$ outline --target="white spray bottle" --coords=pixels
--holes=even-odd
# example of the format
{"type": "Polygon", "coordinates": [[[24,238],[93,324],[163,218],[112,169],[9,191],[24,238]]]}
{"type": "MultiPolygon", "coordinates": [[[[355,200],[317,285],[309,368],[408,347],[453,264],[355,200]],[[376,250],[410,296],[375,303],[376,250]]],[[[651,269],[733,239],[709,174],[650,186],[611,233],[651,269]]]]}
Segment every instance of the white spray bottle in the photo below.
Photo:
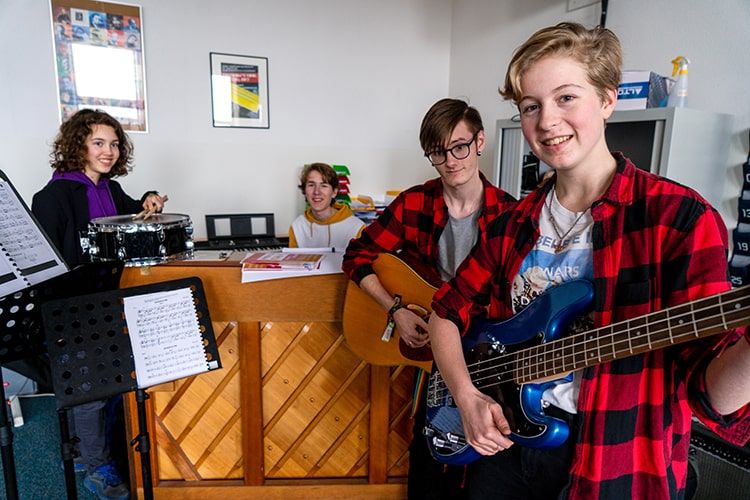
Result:
{"type": "Polygon", "coordinates": [[[676,77],[676,82],[673,86],[669,95],[667,106],[670,107],[686,107],[688,98],[688,66],[690,62],[686,57],[679,56],[673,60],[672,59],[673,67],[672,77],[676,77]]]}

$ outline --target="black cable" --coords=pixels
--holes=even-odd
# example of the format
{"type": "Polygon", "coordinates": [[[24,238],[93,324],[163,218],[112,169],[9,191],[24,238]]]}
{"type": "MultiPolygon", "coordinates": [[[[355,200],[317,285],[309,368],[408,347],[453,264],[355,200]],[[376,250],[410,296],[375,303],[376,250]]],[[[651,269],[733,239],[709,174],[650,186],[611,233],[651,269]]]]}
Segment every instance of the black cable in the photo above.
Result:
{"type": "Polygon", "coordinates": [[[601,8],[600,25],[602,28],[606,27],[606,21],[608,4],[608,0],[602,0],[601,3],[601,8]]]}

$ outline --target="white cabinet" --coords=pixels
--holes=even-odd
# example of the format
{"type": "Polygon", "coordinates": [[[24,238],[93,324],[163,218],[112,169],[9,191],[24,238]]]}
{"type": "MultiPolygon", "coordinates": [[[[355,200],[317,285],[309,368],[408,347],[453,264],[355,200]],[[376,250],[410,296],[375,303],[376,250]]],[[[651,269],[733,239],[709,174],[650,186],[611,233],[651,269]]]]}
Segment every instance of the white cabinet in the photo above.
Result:
{"type": "MultiPolygon", "coordinates": [[[[729,115],[686,108],[653,108],[641,110],[616,111],[608,121],[605,133],[610,150],[623,152],[640,168],[648,170],[694,188],[717,208],[721,203],[728,164],[728,154],[733,116],[729,115]]],[[[497,120],[496,147],[491,179],[496,184],[514,196],[519,197],[521,193],[521,177],[523,157],[531,151],[522,134],[519,122],[514,120],[497,120]]],[[[541,171],[545,170],[547,166],[541,165],[541,171]]]]}

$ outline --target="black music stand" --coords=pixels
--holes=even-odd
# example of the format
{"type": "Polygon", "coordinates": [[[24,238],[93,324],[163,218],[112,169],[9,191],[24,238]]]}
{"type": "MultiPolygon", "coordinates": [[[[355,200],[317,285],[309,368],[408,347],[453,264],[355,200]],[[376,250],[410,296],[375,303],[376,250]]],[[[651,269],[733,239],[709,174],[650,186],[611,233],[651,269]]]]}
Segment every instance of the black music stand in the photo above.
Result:
{"type": "MultiPolygon", "coordinates": [[[[16,361],[29,360],[37,360],[37,366],[46,366],[47,347],[42,327],[42,319],[41,304],[46,301],[57,299],[73,294],[78,294],[117,289],[122,270],[123,264],[112,262],[83,265],[69,272],[12,294],[0,299],[0,323],[4,326],[0,341],[0,365],[16,361]]],[[[8,416],[6,404],[2,404],[0,410],[0,444],[7,498],[12,499],[18,498],[16,474],[12,445],[13,438],[11,428],[8,424],[8,416]]],[[[68,430],[67,415],[63,412],[58,411],[61,435],[61,451],[65,471],[66,489],[69,498],[76,498],[76,486],[73,465],[73,450],[68,430]]],[[[0,396],[5,402],[5,394],[0,371],[0,396]]]]}
{"type": "MultiPolygon", "coordinates": [[[[201,280],[195,277],[62,299],[46,302],[42,307],[42,315],[48,344],[53,384],[59,409],[66,409],[76,405],[121,394],[132,391],[136,392],[139,432],[131,443],[140,454],[145,499],[153,499],[149,435],[147,429],[145,400],[149,397],[137,381],[136,365],[125,310],[124,300],[129,297],[186,289],[190,289],[206,364],[205,371],[221,368],[220,358],[209,315],[208,307],[201,280]]],[[[177,380],[183,376],[177,376],[161,382],[177,380]]],[[[155,325],[160,325],[154,317],[155,325]]]]}
{"type": "Polygon", "coordinates": [[[13,449],[13,435],[8,413],[4,388],[4,382],[0,371],[0,407],[0,449],[2,453],[2,463],[4,476],[6,495],[9,500],[18,500],[18,492],[13,449]]]}

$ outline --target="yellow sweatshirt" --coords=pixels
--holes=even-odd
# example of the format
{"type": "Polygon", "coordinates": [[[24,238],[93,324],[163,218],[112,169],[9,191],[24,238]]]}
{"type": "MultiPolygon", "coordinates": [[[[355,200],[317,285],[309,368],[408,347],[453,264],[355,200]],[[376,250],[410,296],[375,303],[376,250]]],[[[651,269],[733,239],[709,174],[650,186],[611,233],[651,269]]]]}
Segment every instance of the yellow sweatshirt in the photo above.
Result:
{"type": "Polygon", "coordinates": [[[289,229],[289,247],[312,248],[332,247],[338,250],[344,250],[351,239],[359,237],[365,225],[362,221],[355,217],[349,206],[336,202],[332,207],[337,211],[325,221],[321,221],[315,218],[309,208],[293,222],[289,229]]]}

